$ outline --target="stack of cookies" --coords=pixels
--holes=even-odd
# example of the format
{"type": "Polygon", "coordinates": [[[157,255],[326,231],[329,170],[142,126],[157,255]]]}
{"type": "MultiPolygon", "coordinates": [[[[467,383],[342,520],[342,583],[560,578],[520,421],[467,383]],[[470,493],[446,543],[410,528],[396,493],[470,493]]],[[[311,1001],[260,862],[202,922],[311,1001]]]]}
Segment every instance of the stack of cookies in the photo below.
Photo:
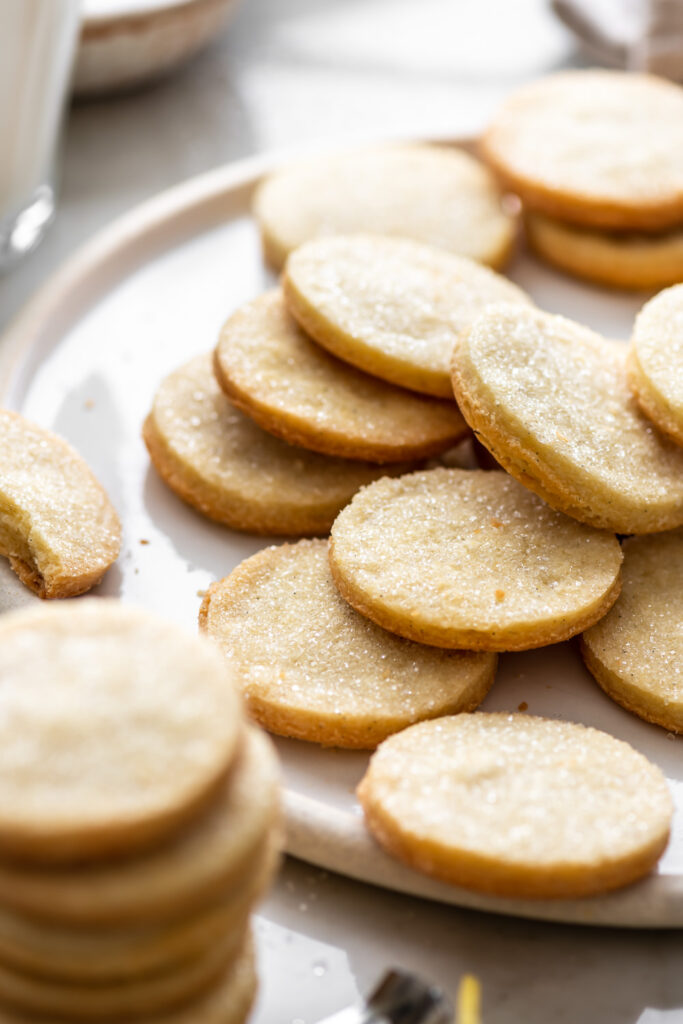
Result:
{"type": "Polygon", "coordinates": [[[520,196],[523,202],[528,240],[540,255],[566,271],[596,282],[631,289],[655,289],[683,281],[683,88],[652,76],[596,70],[563,72],[523,87],[509,97],[483,138],[483,153],[506,187],[520,196]]]}
{"type": "Polygon", "coordinates": [[[141,611],[100,599],[12,613],[0,622],[0,808],[0,1017],[9,1024],[39,1019],[157,1021],[161,1024],[240,1024],[247,1016],[256,985],[249,921],[250,911],[271,878],[278,856],[278,772],[268,739],[245,724],[230,669],[212,647],[141,611]]]}

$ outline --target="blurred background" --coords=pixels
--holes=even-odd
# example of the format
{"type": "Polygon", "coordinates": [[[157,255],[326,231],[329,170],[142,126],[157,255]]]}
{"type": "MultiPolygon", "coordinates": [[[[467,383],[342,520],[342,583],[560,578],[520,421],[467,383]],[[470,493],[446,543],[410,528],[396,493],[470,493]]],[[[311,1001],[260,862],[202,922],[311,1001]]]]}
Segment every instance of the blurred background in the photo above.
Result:
{"type": "Polygon", "coordinates": [[[187,21],[156,44],[154,19],[164,7],[207,7],[179,0],[87,0],[76,85],[105,94],[77,96],[70,105],[64,133],[58,217],[40,247],[0,281],[0,325],[1,329],[52,269],[98,228],[142,200],[175,183],[220,164],[267,150],[380,136],[446,136],[473,132],[484,123],[502,97],[518,83],[559,67],[592,63],[545,0],[240,0],[199,30],[187,21]],[[150,83],[111,94],[111,85],[157,61],[174,60],[185,44],[192,49],[192,31],[209,32],[209,43],[201,52],[150,83]]]}

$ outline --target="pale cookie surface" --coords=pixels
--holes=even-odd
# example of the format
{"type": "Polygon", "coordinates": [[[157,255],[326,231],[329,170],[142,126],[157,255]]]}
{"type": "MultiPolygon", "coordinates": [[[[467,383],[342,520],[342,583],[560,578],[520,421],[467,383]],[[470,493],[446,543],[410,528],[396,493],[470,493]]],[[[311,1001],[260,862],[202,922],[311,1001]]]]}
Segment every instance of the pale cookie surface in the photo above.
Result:
{"type": "Polygon", "coordinates": [[[502,209],[500,191],[488,168],[459,149],[415,144],[386,144],[381,146],[314,157],[283,168],[266,178],[257,191],[253,210],[260,226],[266,258],[277,270],[283,265],[290,251],[311,238],[364,231],[415,239],[499,268],[508,259],[516,229],[516,220],[502,209]]]}
{"type": "Polygon", "coordinates": [[[508,187],[519,194],[528,207],[571,222],[601,227],[654,230],[679,226],[683,220],[683,88],[652,76],[601,70],[576,70],[549,76],[522,87],[507,99],[483,138],[483,153],[508,187]]]}
{"type": "Polygon", "coordinates": [[[517,714],[477,713],[417,724],[384,742],[373,756],[358,793],[370,831],[387,851],[421,871],[457,885],[514,898],[575,898],[612,890],[637,880],[651,870],[667,844],[673,807],[666,781],[658,768],[624,742],[582,725],[517,714]]]}
{"type": "Polygon", "coordinates": [[[0,965],[0,1003],[27,1013],[42,1015],[50,1014],[70,1020],[128,1020],[132,1017],[161,1013],[185,1004],[194,997],[203,992],[218,979],[238,950],[240,944],[231,935],[228,940],[222,938],[187,962],[175,965],[172,970],[124,981],[101,982],[95,985],[71,983],[29,976],[0,965]]]}
{"type": "Polygon", "coordinates": [[[526,235],[533,249],[542,257],[563,270],[590,281],[631,290],[662,288],[683,280],[683,229],[657,233],[615,232],[593,230],[566,223],[543,215],[530,213],[525,218],[526,235]]]}
{"type": "Polygon", "coordinates": [[[118,556],[121,536],[119,519],[105,492],[81,456],[62,439],[14,412],[0,409],[0,554],[8,556],[13,569],[25,584],[43,598],[60,598],[83,593],[95,585],[118,556]]]}
{"type": "Polygon", "coordinates": [[[679,444],[683,446],[683,283],[662,292],[645,305],[636,319],[627,363],[629,383],[643,411],[661,430],[679,444]]]}
{"type": "Polygon", "coordinates": [[[148,926],[132,924],[122,927],[74,927],[39,921],[0,907],[0,962],[30,976],[86,985],[93,985],[133,979],[172,970],[220,942],[236,950],[242,941],[250,913],[268,885],[277,866],[279,834],[275,834],[254,857],[249,873],[241,879],[238,890],[183,918],[148,926]]]}
{"type": "Polygon", "coordinates": [[[163,380],[142,432],[154,466],[171,489],[200,512],[235,529],[272,535],[325,534],[339,511],[359,488],[389,471],[372,464],[321,455],[290,445],[264,431],[230,403],[213,376],[211,355],[199,356],[163,380]]]}
{"type": "Polygon", "coordinates": [[[172,919],[195,911],[245,885],[245,879],[251,878],[260,852],[279,826],[279,772],[271,742],[258,731],[249,730],[237,764],[209,808],[170,843],[136,857],[72,869],[31,868],[0,861],[0,905],[34,917],[66,924],[100,925],[132,923],[140,925],[172,919]]]}
{"type": "Polygon", "coordinates": [[[421,719],[475,708],[482,701],[494,679],[496,656],[429,648],[389,634],[354,611],[340,596],[331,577],[326,541],[318,540],[266,549],[242,563],[229,577],[210,588],[199,615],[203,630],[218,642],[237,670],[249,713],[271,732],[324,744],[363,749],[375,747],[385,737],[421,719]]]}
{"type": "Polygon", "coordinates": [[[0,623],[0,851],[38,861],[81,861],[150,845],[175,830],[205,803],[230,769],[243,723],[233,670],[209,646],[144,610],[127,607],[113,600],[86,600],[74,604],[33,607],[5,615],[0,623]]]}
{"type": "Polygon", "coordinates": [[[331,356],[307,337],[285,307],[280,289],[266,293],[237,311],[223,327],[215,354],[215,371],[219,383],[232,402],[265,429],[287,441],[323,453],[378,462],[390,462],[430,457],[451,448],[468,430],[453,400],[449,377],[450,402],[444,402],[416,394],[372,377],[331,356]]]}
{"type": "Polygon", "coordinates": [[[554,510],[503,472],[436,469],[378,482],[360,492],[335,521],[330,540],[331,571],[343,597],[363,614],[385,628],[416,641],[446,647],[476,650],[521,650],[557,642],[576,634],[605,614],[619,593],[622,552],[615,537],[581,524],[554,510]]]}
{"type": "Polygon", "coordinates": [[[583,522],[620,533],[650,533],[674,528],[683,522],[683,451],[660,434],[640,410],[628,387],[622,347],[565,318],[506,305],[481,315],[457,341],[452,364],[454,391],[463,414],[478,437],[506,470],[552,505],[583,522]]]}
{"type": "Polygon", "coordinates": [[[619,704],[641,717],[674,732],[683,733],[683,530],[653,536],[631,538],[624,543],[623,587],[619,599],[604,619],[589,629],[582,637],[582,652],[587,666],[605,692],[619,704]]]}
{"type": "Polygon", "coordinates": [[[288,306],[301,325],[319,344],[343,360],[385,380],[422,392],[452,399],[450,360],[454,343],[460,331],[491,303],[507,302],[531,305],[531,299],[516,285],[486,267],[443,250],[404,239],[366,235],[350,235],[312,241],[300,247],[288,257],[283,283],[288,306]]]}
{"type": "MultiPolygon", "coordinates": [[[[248,935],[241,952],[213,982],[208,990],[198,995],[187,1004],[160,1014],[145,1014],[126,1013],[125,1024],[244,1024],[254,1000],[257,988],[256,966],[252,937],[248,935]]],[[[0,1008],[0,1024],[35,1024],[36,1017],[26,1015],[19,1010],[0,1008]]],[[[49,1011],[40,1015],[41,1024],[64,1024],[64,1016],[55,1016],[49,1011]]]]}

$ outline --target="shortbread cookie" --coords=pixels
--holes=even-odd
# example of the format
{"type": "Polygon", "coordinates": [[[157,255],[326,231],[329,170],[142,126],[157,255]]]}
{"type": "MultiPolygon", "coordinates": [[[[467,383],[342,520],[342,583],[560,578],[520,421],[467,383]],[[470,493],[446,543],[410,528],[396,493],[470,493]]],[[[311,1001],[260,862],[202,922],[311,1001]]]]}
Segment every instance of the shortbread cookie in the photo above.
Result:
{"type": "MultiPolygon", "coordinates": [[[[184,1005],[166,1013],[140,1016],[127,1014],[125,1018],[126,1024],[244,1024],[254,1000],[257,987],[253,942],[249,934],[240,954],[213,983],[209,989],[184,1005]]],[[[35,1024],[36,1017],[25,1015],[18,1010],[2,1008],[0,1012],[0,1024],[35,1024]]],[[[40,1013],[41,1024],[64,1024],[64,1018],[50,1013],[40,1013]]]]}
{"type": "Polygon", "coordinates": [[[200,613],[201,628],[219,644],[237,669],[247,706],[253,717],[272,732],[325,745],[366,749],[375,747],[385,737],[422,719],[476,708],[489,690],[495,673],[495,655],[432,649],[392,635],[356,613],[339,595],[330,574],[326,541],[319,540],[265,549],[242,563],[230,576],[209,588],[200,613]]]}
{"type": "Polygon", "coordinates": [[[623,588],[619,599],[604,619],[589,629],[582,637],[582,652],[587,666],[605,692],[618,703],[642,718],[677,733],[683,733],[683,530],[654,536],[631,538],[624,542],[623,588]]]}
{"type": "Polygon", "coordinates": [[[243,722],[232,669],[209,646],[144,610],[127,607],[115,601],[90,599],[74,604],[36,606],[6,615],[0,620],[0,669],[2,713],[0,717],[0,852],[36,861],[82,861],[147,846],[160,840],[198,812],[220,785],[232,763],[243,722]]]}
{"type": "Polygon", "coordinates": [[[254,858],[235,891],[184,918],[147,926],[134,924],[116,928],[62,926],[0,908],[0,963],[31,976],[86,985],[123,981],[171,970],[220,942],[236,950],[242,941],[253,906],[259,900],[273,876],[279,857],[279,833],[276,829],[254,858]]]}
{"type": "Polygon", "coordinates": [[[174,492],[205,515],[238,530],[271,535],[311,535],[327,533],[337,513],[360,487],[393,470],[352,460],[322,456],[288,444],[266,433],[230,403],[214,378],[210,356],[199,356],[163,380],[142,433],[156,470],[174,492]]]}
{"type": "Polygon", "coordinates": [[[240,948],[231,935],[227,941],[222,938],[185,963],[176,965],[172,970],[143,977],[94,985],[82,985],[33,977],[7,968],[0,963],[0,1005],[10,1007],[25,1013],[41,1015],[50,1014],[72,1021],[115,1020],[128,1021],[132,1018],[160,1014],[187,1003],[194,997],[205,991],[220,978],[240,948]]]}
{"type": "Polygon", "coordinates": [[[627,364],[629,384],[642,409],[658,428],[679,445],[683,445],[683,283],[660,293],[645,305],[636,319],[627,364]]]}
{"type": "Polygon", "coordinates": [[[497,651],[528,649],[566,640],[602,617],[613,604],[620,590],[621,549],[615,537],[584,525],[556,511],[503,472],[436,469],[378,482],[361,491],[335,521],[330,538],[330,562],[334,579],[343,597],[358,611],[386,629],[413,640],[441,647],[497,651]]]}
{"type": "Polygon", "coordinates": [[[0,554],[8,557],[12,568],[24,583],[42,598],[60,598],[81,594],[95,585],[118,556],[121,536],[119,519],[105,492],[85,462],[69,444],[49,431],[10,411],[0,409],[0,554]]]}
{"type": "Polygon", "coordinates": [[[396,143],[314,157],[285,167],[267,177],[257,190],[253,210],[260,226],[266,260],[279,270],[290,251],[311,238],[364,231],[415,239],[499,268],[507,259],[514,240],[517,220],[502,208],[500,192],[491,173],[484,165],[460,149],[414,144],[396,143]]]}
{"type": "Polygon", "coordinates": [[[570,274],[605,285],[632,290],[662,288],[683,280],[683,228],[657,233],[615,232],[592,230],[538,214],[529,213],[525,218],[526,235],[533,249],[543,258],[570,274]]]}
{"type": "Polygon", "coordinates": [[[314,240],[300,247],[288,257],[283,281],[288,308],[314,340],[340,358],[376,376],[411,389],[452,399],[450,360],[454,342],[461,330],[488,306],[499,301],[531,305],[531,299],[511,281],[472,261],[433,247],[404,239],[365,235],[354,235],[314,240]]]}
{"type": "Polygon", "coordinates": [[[650,872],[667,844],[673,807],[667,783],[659,769],[627,744],[597,730],[572,723],[517,714],[477,713],[420,723],[386,740],[374,755],[357,792],[371,833],[386,850],[416,869],[456,885],[513,898],[575,898],[597,894],[629,884],[650,872]]]}
{"type": "Polygon", "coordinates": [[[683,525],[683,452],[659,433],[640,410],[627,385],[623,346],[606,340],[570,320],[517,306],[502,306],[481,315],[458,339],[453,356],[453,388],[462,412],[475,433],[505,469],[554,507],[587,524],[624,534],[656,532],[683,525]]]}
{"type": "Polygon", "coordinates": [[[142,925],[179,918],[221,899],[243,886],[271,830],[278,827],[279,786],[277,764],[271,742],[259,732],[249,730],[240,759],[215,799],[203,815],[165,845],[136,857],[73,869],[62,868],[40,869],[0,861],[0,905],[39,919],[75,925],[142,925]]]}
{"type": "Polygon", "coordinates": [[[655,230],[681,226],[683,212],[683,88],[652,76],[601,70],[574,70],[548,76],[520,88],[507,99],[483,138],[483,152],[505,185],[520,195],[528,207],[574,223],[618,229],[655,230]]]}
{"type": "Polygon", "coordinates": [[[369,376],[329,355],[306,336],[288,312],[279,289],[266,293],[237,311],[223,327],[215,354],[215,375],[231,402],[271,433],[287,441],[322,453],[382,463],[431,457],[449,449],[469,431],[456,407],[449,382],[450,402],[444,402],[416,394],[369,376]]]}

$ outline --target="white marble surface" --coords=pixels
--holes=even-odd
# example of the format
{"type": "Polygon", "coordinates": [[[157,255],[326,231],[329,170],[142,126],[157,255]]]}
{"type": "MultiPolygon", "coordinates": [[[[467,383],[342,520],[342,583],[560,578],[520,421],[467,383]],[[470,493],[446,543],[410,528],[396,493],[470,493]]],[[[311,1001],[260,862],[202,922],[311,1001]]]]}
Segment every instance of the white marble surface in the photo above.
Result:
{"type": "MultiPolygon", "coordinates": [[[[63,192],[59,218],[41,249],[10,276],[0,280],[0,328],[45,278],[85,238],[122,211],[167,186],[223,162],[269,148],[376,134],[449,134],[476,129],[510,86],[545,70],[576,61],[569,40],[538,0],[247,0],[227,37],[170,81],[138,95],[78,105],[71,111],[65,140],[63,192]]],[[[683,937],[680,933],[622,932],[534,924],[443,907],[375,890],[291,861],[286,865],[257,922],[263,988],[252,1024],[311,1024],[368,989],[385,966],[393,963],[422,971],[453,992],[463,971],[475,972],[483,982],[485,1024],[672,1024],[683,1019],[683,937]]]]}

